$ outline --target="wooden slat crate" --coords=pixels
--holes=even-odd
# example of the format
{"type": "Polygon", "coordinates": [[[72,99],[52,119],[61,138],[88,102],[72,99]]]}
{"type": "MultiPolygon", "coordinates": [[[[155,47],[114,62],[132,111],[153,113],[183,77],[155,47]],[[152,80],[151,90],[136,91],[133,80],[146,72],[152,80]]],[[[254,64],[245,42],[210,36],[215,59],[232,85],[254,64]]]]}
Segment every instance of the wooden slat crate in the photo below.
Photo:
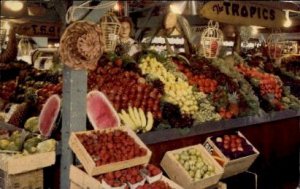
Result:
{"type": "Polygon", "coordinates": [[[96,164],[85,148],[81,143],[76,135],[86,133],[84,134],[89,134],[94,131],[88,131],[71,133],[71,135],[69,141],[69,145],[72,150],[83,166],[89,175],[97,175],[105,173],[123,169],[139,165],[146,164],[148,163],[151,157],[152,153],[147,147],[134,132],[130,129],[126,127],[119,127],[117,128],[109,129],[105,129],[105,131],[111,132],[115,130],[120,130],[125,131],[129,134],[128,135],[132,137],[139,146],[147,150],[147,154],[145,156],[141,157],[137,157],[129,160],[121,161],[113,163],[105,164],[107,165],[96,166],[96,164]]]}
{"type": "MultiPolygon", "coordinates": [[[[103,189],[102,185],[101,185],[100,181],[89,175],[81,169],[73,165],[71,165],[70,170],[70,177],[71,189],[103,189]]],[[[167,178],[163,176],[161,180],[169,184],[169,186],[173,189],[183,189],[183,188],[174,182],[167,178]]]]}
{"type": "Polygon", "coordinates": [[[39,169],[53,165],[55,163],[56,155],[54,150],[53,152],[49,152],[33,154],[32,155],[20,156],[16,155],[0,154],[0,169],[4,171],[9,174],[17,174],[39,169]]]}
{"type": "Polygon", "coordinates": [[[222,177],[223,178],[227,178],[234,175],[241,173],[249,169],[249,168],[258,156],[259,155],[259,151],[249,142],[241,132],[237,132],[239,136],[245,138],[247,143],[253,147],[255,153],[241,158],[231,160],[225,156],[222,152],[215,144],[211,139],[211,137],[207,138],[204,144],[204,146],[208,152],[209,152],[215,157],[219,159],[222,159],[224,163],[220,164],[222,165],[224,169],[224,173],[222,177]]]}
{"type": "Polygon", "coordinates": [[[171,151],[166,152],[161,162],[161,165],[170,178],[172,180],[187,189],[197,189],[206,188],[217,184],[223,173],[223,169],[216,161],[205,149],[201,144],[197,144],[199,145],[195,145],[186,147],[171,151]],[[216,172],[214,175],[196,182],[192,180],[192,179],[188,173],[180,163],[175,159],[174,155],[175,153],[179,153],[186,150],[190,149],[194,148],[200,151],[201,155],[206,163],[213,166],[215,168],[215,172],[216,172]]]}
{"type": "Polygon", "coordinates": [[[2,170],[0,170],[0,188],[3,189],[43,189],[43,169],[39,169],[37,170],[31,171],[26,173],[22,173],[13,175],[11,175],[6,172],[2,170]]]}

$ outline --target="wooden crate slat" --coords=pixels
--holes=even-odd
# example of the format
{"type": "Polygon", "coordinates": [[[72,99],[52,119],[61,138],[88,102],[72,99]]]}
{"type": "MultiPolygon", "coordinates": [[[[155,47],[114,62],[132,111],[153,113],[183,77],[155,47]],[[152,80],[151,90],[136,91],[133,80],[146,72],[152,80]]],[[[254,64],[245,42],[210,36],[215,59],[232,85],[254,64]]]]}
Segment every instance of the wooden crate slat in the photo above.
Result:
{"type": "Polygon", "coordinates": [[[5,154],[0,154],[0,169],[1,169],[9,174],[17,174],[26,172],[46,167],[53,165],[55,162],[56,156],[55,151],[51,152],[39,153],[23,156],[18,157],[5,154]]]}

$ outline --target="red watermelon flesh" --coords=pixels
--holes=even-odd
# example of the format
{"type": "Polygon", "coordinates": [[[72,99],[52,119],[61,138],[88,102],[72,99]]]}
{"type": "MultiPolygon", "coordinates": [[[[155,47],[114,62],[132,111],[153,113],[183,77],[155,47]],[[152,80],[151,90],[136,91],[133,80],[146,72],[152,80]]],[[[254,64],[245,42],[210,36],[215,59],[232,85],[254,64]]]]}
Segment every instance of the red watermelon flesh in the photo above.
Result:
{"type": "Polygon", "coordinates": [[[61,100],[59,96],[57,95],[53,95],[49,97],[43,106],[39,118],[38,127],[39,125],[39,130],[42,135],[46,137],[49,137],[51,134],[55,126],[55,122],[58,116],[61,104],[61,100]]]}
{"type": "Polygon", "coordinates": [[[87,114],[88,118],[94,129],[103,129],[108,128],[119,127],[120,125],[120,120],[117,113],[112,105],[105,95],[102,92],[96,90],[89,92],[87,95],[87,114]]]}

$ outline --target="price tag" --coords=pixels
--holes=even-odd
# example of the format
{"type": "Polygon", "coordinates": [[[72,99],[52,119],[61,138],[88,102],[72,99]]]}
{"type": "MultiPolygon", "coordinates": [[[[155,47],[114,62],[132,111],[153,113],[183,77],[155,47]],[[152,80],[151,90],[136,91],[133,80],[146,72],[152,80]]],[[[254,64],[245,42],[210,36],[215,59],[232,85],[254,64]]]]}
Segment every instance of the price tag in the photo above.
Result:
{"type": "Polygon", "coordinates": [[[211,146],[208,142],[207,140],[204,144],[204,146],[209,153],[212,154],[214,150],[212,146],[211,146]]]}

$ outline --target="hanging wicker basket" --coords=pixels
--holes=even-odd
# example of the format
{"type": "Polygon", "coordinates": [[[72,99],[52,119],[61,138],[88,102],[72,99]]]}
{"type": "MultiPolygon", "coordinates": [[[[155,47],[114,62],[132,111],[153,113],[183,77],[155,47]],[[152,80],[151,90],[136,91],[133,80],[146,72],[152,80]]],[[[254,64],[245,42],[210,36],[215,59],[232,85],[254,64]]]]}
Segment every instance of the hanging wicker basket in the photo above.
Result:
{"type": "Polygon", "coordinates": [[[271,34],[270,34],[267,40],[268,48],[268,54],[271,59],[277,59],[282,57],[282,54],[284,46],[284,41],[282,35],[278,33],[273,33],[271,34]]]}
{"type": "Polygon", "coordinates": [[[99,60],[103,53],[104,44],[103,40],[103,36],[100,28],[95,24],[85,21],[78,21],[70,25],[65,31],[61,38],[60,43],[60,53],[63,63],[72,68],[76,70],[84,69],[93,70],[96,68],[98,60],[99,60]]]}
{"type": "Polygon", "coordinates": [[[7,34],[8,33],[6,28],[4,27],[5,23],[6,22],[2,21],[0,23],[0,50],[2,48],[5,42],[5,41],[7,34]]]}
{"type": "Polygon", "coordinates": [[[102,32],[104,36],[104,40],[105,44],[104,52],[110,52],[114,51],[116,47],[121,25],[118,19],[114,14],[113,12],[109,11],[106,15],[101,18],[99,22],[102,32]]]}
{"type": "Polygon", "coordinates": [[[19,56],[23,56],[30,55],[30,54],[33,49],[32,43],[29,41],[28,37],[26,37],[22,36],[21,40],[19,41],[18,48],[18,52],[19,56]]]}
{"type": "Polygon", "coordinates": [[[214,25],[213,22],[214,21],[209,21],[208,26],[203,32],[201,36],[201,43],[203,54],[206,58],[216,58],[219,54],[220,49],[223,41],[223,34],[221,30],[219,29],[219,25],[217,21],[214,25]]]}

